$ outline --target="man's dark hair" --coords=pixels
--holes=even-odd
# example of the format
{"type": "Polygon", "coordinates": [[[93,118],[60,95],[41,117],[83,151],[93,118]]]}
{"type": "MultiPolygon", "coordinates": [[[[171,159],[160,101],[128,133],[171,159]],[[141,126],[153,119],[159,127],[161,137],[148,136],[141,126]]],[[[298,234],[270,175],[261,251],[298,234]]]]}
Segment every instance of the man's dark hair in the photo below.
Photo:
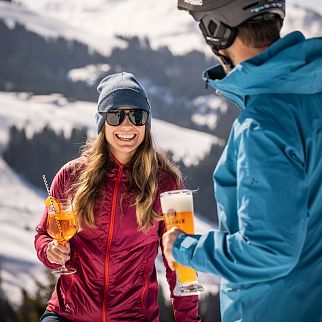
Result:
{"type": "Polygon", "coordinates": [[[238,28],[238,36],[244,45],[249,47],[256,48],[260,48],[269,46],[273,43],[280,38],[280,32],[282,25],[282,20],[277,19],[277,20],[246,22],[242,23],[238,28]]]}

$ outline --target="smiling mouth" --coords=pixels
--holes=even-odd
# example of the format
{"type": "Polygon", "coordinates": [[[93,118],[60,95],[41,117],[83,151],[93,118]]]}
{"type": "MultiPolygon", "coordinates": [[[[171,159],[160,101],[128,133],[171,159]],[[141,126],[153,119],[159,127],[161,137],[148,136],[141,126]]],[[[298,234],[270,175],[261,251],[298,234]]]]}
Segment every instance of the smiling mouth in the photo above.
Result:
{"type": "Polygon", "coordinates": [[[116,134],[116,136],[119,140],[124,141],[128,141],[126,142],[133,140],[136,136],[136,134],[116,134]]]}

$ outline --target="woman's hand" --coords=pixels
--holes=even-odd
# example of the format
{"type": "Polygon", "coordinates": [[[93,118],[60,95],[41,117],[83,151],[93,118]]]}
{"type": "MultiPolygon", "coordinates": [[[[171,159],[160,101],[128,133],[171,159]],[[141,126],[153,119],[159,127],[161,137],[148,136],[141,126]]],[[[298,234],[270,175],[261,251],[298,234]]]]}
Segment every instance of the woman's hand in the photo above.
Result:
{"type": "Polygon", "coordinates": [[[57,240],[53,240],[48,244],[47,251],[47,258],[50,263],[62,265],[63,264],[70,259],[69,252],[70,254],[70,246],[68,242],[66,242],[63,244],[59,243],[57,240]]]}

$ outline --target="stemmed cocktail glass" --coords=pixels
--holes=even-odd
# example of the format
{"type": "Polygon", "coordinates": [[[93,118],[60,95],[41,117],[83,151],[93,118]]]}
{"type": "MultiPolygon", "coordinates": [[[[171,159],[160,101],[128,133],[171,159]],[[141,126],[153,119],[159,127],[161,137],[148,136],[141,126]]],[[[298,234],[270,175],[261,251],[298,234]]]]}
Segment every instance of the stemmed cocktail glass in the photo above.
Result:
{"type": "MultiPolygon", "coordinates": [[[[65,246],[68,241],[75,235],[78,230],[76,215],[73,210],[72,203],[70,199],[56,199],[51,196],[45,176],[43,177],[49,196],[45,201],[46,206],[48,215],[46,228],[49,235],[56,240],[60,244],[65,246]]],[[[72,274],[76,272],[76,269],[71,267],[66,267],[64,262],[61,267],[52,271],[53,273],[63,275],[72,274]]]]}

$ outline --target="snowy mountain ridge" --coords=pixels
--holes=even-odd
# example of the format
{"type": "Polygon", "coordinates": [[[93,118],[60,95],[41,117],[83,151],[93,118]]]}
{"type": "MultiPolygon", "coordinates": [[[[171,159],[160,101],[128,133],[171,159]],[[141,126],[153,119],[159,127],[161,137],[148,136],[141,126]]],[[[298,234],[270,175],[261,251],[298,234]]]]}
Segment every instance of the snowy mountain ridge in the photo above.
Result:
{"type": "MultiPolygon", "coordinates": [[[[197,25],[187,13],[176,10],[176,1],[170,0],[157,1],[153,0],[143,0],[139,2],[134,0],[90,0],[46,0],[42,1],[26,0],[19,5],[0,1],[0,19],[12,28],[18,23],[48,39],[61,36],[67,39],[74,39],[89,45],[92,50],[96,50],[106,55],[116,46],[120,47],[126,45],[115,35],[149,37],[152,47],[168,46],[173,53],[181,54],[194,49],[211,54],[204,42],[197,25]]],[[[33,245],[34,229],[42,213],[44,197],[18,175],[0,158],[0,253],[1,275],[4,285],[4,289],[11,301],[19,301],[21,285],[32,291],[34,285],[30,275],[42,278],[42,266],[36,257],[33,245]]],[[[8,128],[14,124],[19,127],[26,127],[28,136],[48,124],[56,130],[63,130],[67,135],[73,126],[88,126],[90,137],[95,135],[94,115],[95,111],[95,104],[86,102],[69,102],[62,96],[57,94],[42,96],[34,96],[24,93],[0,93],[0,152],[7,143],[8,128]]],[[[189,165],[198,163],[209,151],[212,144],[222,145],[223,141],[211,135],[183,128],[157,119],[153,119],[153,133],[160,148],[172,152],[175,160],[183,160],[189,165]]],[[[289,4],[283,30],[284,35],[293,30],[302,30],[307,37],[320,35],[322,28],[322,16],[314,11],[289,4]]],[[[208,114],[208,110],[227,109],[226,105],[217,102],[218,98],[212,95],[198,97],[193,104],[205,106],[205,110],[194,115],[195,123],[206,124],[212,129],[217,123],[216,116],[208,114]]],[[[196,219],[197,232],[205,232],[213,228],[210,223],[196,219]]],[[[215,277],[201,276],[201,280],[211,289],[210,283],[216,285],[215,277]]],[[[158,261],[158,270],[163,266],[158,261]]],[[[165,276],[161,275],[162,282],[165,276]]]]}
{"type": "MultiPolygon", "coordinates": [[[[61,36],[67,39],[74,39],[87,44],[93,49],[107,55],[115,46],[124,47],[124,43],[114,36],[118,35],[148,37],[153,48],[157,48],[161,46],[168,46],[173,53],[182,54],[195,49],[210,55],[211,53],[205,45],[197,25],[187,12],[177,10],[176,1],[170,0],[157,1],[141,0],[139,8],[136,0],[111,1],[93,0],[89,2],[85,0],[50,0],[42,1],[26,0],[15,5],[0,1],[0,19],[4,20],[9,27],[17,23],[23,24],[28,29],[41,34],[45,37],[56,37],[61,36]]],[[[287,12],[282,33],[285,34],[295,30],[302,30],[307,37],[313,37],[321,34],[322,26],[322,15],[312,10],[296,5],[287,3],[287,12]]]]}

